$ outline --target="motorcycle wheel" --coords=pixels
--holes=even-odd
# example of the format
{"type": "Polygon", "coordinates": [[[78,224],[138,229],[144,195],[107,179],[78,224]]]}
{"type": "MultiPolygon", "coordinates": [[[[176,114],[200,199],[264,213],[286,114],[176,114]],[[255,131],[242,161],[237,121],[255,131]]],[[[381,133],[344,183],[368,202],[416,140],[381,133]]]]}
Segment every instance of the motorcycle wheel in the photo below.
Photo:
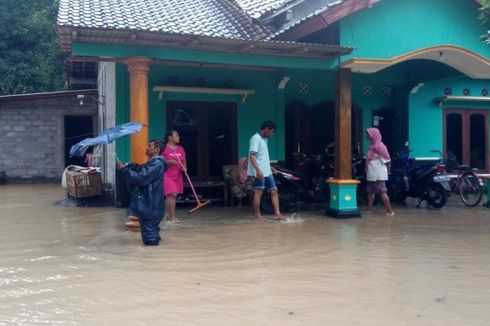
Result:
{"type": "Polygon", "coordinates": [[[403,177],[399,176],[396,176],[395,180],[390,181],[387,183],[388,189],[388,193],[390,200],[395,201],[400,201],[398,202],[405,201],[407,198],[407,192],[405,189],[403,177]]]}
{"type": "MultiPolygon", "coordinates": [[[[270,215],[274,215],[274,209],[272,203],[271,195],[270,192],[263,191],[260,204],[260,210],[265,214],[270,215]]],[[[288,212],[290,208],[290,205],[288,200],[284,198],[285,197],[280,194],[279,195],[279,204],[281,212],[288,212]]]]}
{"type": "Polygon", "coordinates": [[[426,199],[431,207],[438,209],[441,208],[447,203],[448,196],[446,191],[443,187],[438,184],[432,183],[427,191],[427,197],[426,199]]]}

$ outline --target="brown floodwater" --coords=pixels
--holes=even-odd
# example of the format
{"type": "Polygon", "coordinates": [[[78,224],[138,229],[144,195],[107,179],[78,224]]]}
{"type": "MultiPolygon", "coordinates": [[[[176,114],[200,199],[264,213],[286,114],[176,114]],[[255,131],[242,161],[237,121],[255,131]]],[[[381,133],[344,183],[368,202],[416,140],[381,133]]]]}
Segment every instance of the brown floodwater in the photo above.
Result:
{"type": "Polygon", "coordinates": [[[484,208],[466,209],[455,203],[441,210],[398,207],[396,217],[391,219],[379,214],[367,215],[362,219],[337,220],[324,217],[320,212],[300,212],[300,219],[284,223],[253,224],[249,218],[250,211],[231,208],[208,207],[186,220],[185,211],[178,211],[184,220],[181,226],[164,225],[162,245],[151,248],[142,246],[139,234],[123,229],[124,210],[112,208],[70,208],[53,206],[53,201],[63,198],[64,192],[56,185],[0,186],[0,325],[36,325],[40,324],[81,325],[405,325],[490,325],[490,210],[484,208]]]}

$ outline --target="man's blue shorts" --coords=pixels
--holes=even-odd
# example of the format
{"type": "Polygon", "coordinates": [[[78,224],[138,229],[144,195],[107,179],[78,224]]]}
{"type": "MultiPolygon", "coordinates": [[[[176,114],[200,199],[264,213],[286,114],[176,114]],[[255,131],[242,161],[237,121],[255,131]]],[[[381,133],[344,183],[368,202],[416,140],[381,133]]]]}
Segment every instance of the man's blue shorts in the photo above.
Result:
{"type": "Polygon", "coordinates": [[[255,178],[254,187],[255,189],[260,190],[273,191],[277,190],[277,186],[273,175],[272,174],[262,179],[259,179],[255,178]]]}

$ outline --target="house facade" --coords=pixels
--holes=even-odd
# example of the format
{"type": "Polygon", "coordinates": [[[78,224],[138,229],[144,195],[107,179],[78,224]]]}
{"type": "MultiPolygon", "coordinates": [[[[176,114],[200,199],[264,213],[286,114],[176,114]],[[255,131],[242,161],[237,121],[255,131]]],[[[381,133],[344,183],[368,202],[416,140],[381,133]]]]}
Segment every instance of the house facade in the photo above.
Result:
{"type": "MultiPolygon", "coordinates": [[[[351,152],[364,152],[367,146],[363,130],[372,125],[380,128],[391,151],[400,151],[407,142],[416,156],[428,156],[432,149],[455,153],[461,162],[488,170],[489,143],[487,110],[490,106],[488,93],[490,74],[490,48],[479,40],[485,29],[478,22],[478,1],[414,1],[392,0],[297,1],[227,0],[115,2],[104,0],[61,0],[58,18],[58,32],[63,49],[75,59],[99,62],[99,95],[105,98],[103,110],[107,126],[137,120],[148,126],[141,134],[117,142],[115,151],[122,160],[144,161],[144,147],[149,139],[162,137],[166,129],[174,128],[180,131],[189,159],[189,165],[194,177],[203,180],[220,178],[222,165],[235,163],[239,157],[247,155],[248,140],[264,119],[277,121],[278,131],[269,144],[272,159],[287,163],[299,143],[303,151],[318,152],[331,142],[336,142],[337,188],[356,187],[350,175],[351,152]]],[[[353,212],[357,210],[350,194],[337,202],[337,211],[353,212]]],[[[112,167],[116,154],[108,150],[107,165],[112,167]]]]}

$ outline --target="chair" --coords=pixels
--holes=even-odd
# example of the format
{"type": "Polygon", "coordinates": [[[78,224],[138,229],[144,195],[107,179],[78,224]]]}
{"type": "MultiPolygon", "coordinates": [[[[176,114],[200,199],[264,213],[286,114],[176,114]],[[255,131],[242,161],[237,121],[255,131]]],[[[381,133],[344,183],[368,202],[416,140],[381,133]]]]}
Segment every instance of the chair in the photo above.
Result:
{"type": "Polygon", "coordinates": [[[232,172],[237,168],[237,164],[230,164],[232,165],[227,165],[223,166],[222,170],[223,172],[223,179],[226,184],[226,190],[227,194],[228,202],[223,204],[230,206],[233,206],[234,202],[234,198],[232,192],[233,183],[232,178],[232,172]]]}
{"type": "Polygon", "coordinates": [[[237,163],[232,165],[227,165],[223,166],[223,179],[226,184],[229,201],[227,204],[230,206],[234,206],[235,202],[235,198],[238,202],[239,206],[242,206],[244,197],[250,199],[253,192],[252,183],[249,179],[246,184],[239,184],[237,180],[236,174],[238,169],[237,163]]]}

